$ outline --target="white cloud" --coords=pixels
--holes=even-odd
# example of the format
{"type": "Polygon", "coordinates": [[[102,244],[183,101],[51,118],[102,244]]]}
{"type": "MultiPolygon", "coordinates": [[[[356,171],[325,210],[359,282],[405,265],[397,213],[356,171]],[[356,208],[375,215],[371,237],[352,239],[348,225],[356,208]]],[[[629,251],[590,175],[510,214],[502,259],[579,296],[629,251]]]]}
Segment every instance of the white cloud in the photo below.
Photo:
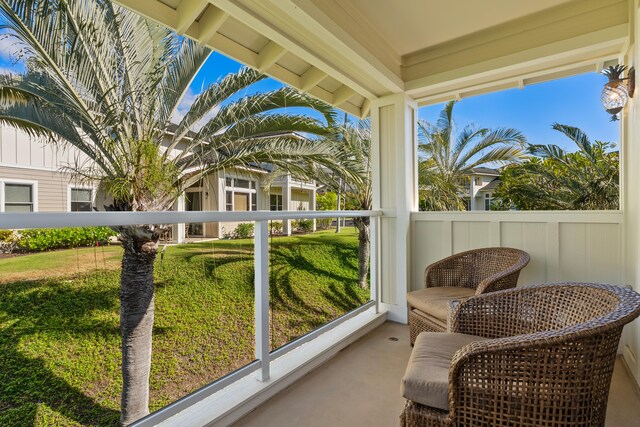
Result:
{"type": "MultiPolygon", "coordinates": [[[[180,102],[171,120],[174,123],[179,123],[184,117],[191,107],[198,95],[191,89],[193,88],[188,88],[180,102]]],[[[216,115],[220,108],[218,106],[206,114],[202,119],[195,123],[191,130],[198,131],[212,118],[216,115]]]]}
{"type": "Polygon", "coordinates": [[[0,33],[0,60],[7,62],[16,60],[16,56],[22,48],[21,44],[18,41],[15,37],[7,33],[0,33]]]}

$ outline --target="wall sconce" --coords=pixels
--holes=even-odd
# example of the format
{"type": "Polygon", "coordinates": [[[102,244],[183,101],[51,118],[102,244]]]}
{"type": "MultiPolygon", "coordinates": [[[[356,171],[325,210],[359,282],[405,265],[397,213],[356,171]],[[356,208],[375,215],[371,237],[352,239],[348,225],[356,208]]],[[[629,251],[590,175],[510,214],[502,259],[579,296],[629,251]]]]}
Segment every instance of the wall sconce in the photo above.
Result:
{"type": "Polygon", "coordinates": [[[608,77],[608,81],[605,85],[601,94],[601,102],[606,111],[612,115],[611,121],[615,121],[619,120],[618,113],[620,113],[627,102],[628,98],[633,97],[635,86],[635,70],[632,66],[628,71],[626,79],[621,76],[627,67],[619,64],[605,69],[600,73],[608,77]]]}

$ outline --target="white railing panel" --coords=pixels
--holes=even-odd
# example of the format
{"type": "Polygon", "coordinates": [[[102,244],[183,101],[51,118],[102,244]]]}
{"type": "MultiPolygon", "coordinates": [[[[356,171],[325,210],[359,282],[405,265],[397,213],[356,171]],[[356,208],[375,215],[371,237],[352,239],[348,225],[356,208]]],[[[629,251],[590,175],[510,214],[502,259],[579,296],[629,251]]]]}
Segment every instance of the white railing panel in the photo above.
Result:
{"type": "Polygon", "coordinates": [[[412,289],[422,288],[424,268],[431,263],[455,253],[480,247],[505,246],[523,249],[531,255],[531,262],[521,273],[519,285],[561,281],[586,281],[624,284],[624,252],[623,213],[619,211],[555,212],[421,212],[412,214],[412,289]]]}

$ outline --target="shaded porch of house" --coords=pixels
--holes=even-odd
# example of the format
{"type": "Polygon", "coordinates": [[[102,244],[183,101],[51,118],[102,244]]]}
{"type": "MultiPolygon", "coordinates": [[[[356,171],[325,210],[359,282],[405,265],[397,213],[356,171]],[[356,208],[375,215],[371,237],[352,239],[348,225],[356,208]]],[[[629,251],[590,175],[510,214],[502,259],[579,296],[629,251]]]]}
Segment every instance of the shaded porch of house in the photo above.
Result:
{"type": "MultiPolygon", "coordinates": [[[[408,326],[392,322],[386,322],[340,352],[336,356],[272,398],[236,423],[233,427],[273,427],[304,426],[308,427],[343,426],[353,426],[384,427],[397,425],[405,402],[400,393],[400,382],[411,352],[409,341],[408,326]]],[[[627,370],[622,358],[617,359],[610,391],[606,422],[606,427],[634,427],[640,424],[640,392],[627,370]]]]}

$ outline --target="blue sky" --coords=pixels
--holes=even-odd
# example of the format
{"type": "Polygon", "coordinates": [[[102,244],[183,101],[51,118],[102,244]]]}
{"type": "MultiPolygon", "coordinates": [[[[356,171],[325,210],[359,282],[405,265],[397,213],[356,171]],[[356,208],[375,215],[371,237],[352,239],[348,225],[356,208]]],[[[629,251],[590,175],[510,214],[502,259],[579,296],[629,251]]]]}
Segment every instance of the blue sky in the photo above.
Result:
{"type": "MultiPolygon", "coordinates": [[[[521,131],[531,144],[556,144],[569,151],[575,151],[576,147],[570,140],[558,132],[551,129],[551,125],[555,122],[578,127],[584,131],[592,141],[598,140],[618,143],[620,122],[610,122],[610,115],[605,112],[599,100],[602,88],[607,79],[603,76],[595,72],[527,86],[523,89],[514,89],[462,99],[454,108],[454,119],[460,128],[471,122],[480,127],[494,128],[499,127],[512,127],[521,131]]],[[[419,118],[435,123],[444,104],[438,104],[419,109],[419,118]]]]}
{"type": "MultiPolygon", "coordinates": [[[[600,93],[606,78],[595,72],[528,86],[523,89],[513,89],[464,99],[457,103],[454,110],[454,120],[461,127],[471,122],[481,127],[512,127],[521,131],[532,144],[556,144],[572,152],[576,149],[566,137],[551,129],[552,123],[557,122],[578,127],[585,131],[592,140],[619,142],[619,122],[609,122],[610,117],[603,109],[599,100],[600,93]]],[[[179,109],[179,116],[184,113],[197,94],[209,85],[228,74],[235,72],[241,68],[241,64],[222,55],[214,52],[208,59],[192,83],[179,109]]],[[[14,42],[9,38],[0,36],[0,72],[21,71],[22,65],[13,63],[11,52],[14,42]]],[[[276,90],[284,85],[274,79],[265,79],[237,95],[242,96],[262,91],[276,90]]],[[[420,108],[419,118],[432,122],[436,120],[444,104],[438,104],[420,108]]],[[[291,107],[290,111],[298,113],[305,110],[291,107]]]]}

